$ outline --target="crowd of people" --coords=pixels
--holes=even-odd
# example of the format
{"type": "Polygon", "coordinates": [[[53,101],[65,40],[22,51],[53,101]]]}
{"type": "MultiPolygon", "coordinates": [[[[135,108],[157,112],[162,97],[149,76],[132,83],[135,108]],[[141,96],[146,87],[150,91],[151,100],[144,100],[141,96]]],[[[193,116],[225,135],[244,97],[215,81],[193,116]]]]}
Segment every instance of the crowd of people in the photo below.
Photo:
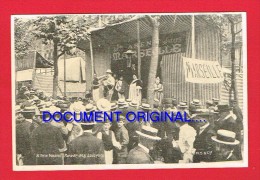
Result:
{"type": "Polygon", "coordinates": [[[85,98],[73,97],[69,98],[65,97],[58,97],[54,99],[45,95],[43,91],[37,90],[23,86],[19,90],[16,99],[15,114],[16,112],[16,159],[17,165],[49,165],[104,164],[142,164],[165,163],[193,163],[212,162],[235,161],[243,160],[242,154],[243,134],[243,118],[242,111],[234,100],[231,105],[221,103],[220,99],[214,98],[209,100],[203,105],[199,99],[194,99],[190,102],[181,101],[175,98],[163,98],[163,88],[159,78],[156,78],[154,98],[154,104],[151,105],[141,96],[142,82],[134,75],[132,83],[130,85],[128,95],[124,95],[123,84],[123,79],[121,78],[116,82],[108,69],[104,85],[108,86],[104,93],[104,97],[101,98],[97,90],[100,85],[100,79],[94,76],[92,93],[88,93],[85,98]],[[94,122],[69,123],[62,119],[58,122],[54,121],[45,124],[42,120],[42,111],[48,111],[53,113],[58,111],[62,113],[69,111],[77,113],[84,111],[88,113],[96,111],[102,111],[113,112],[118,111],[122,112],[118,121],[98,123],[94,122]],[[187,113],[190,119],[195,119],[191,122],[176,121],[158,122],[154,123],[151,121],[147,122],[142,120],[131,122],[127,122],[125,116],[128,111],[136,112],[140,111],[147,112],[149,111],[158,112],[162,111],[187,113]],[[119,96],[116,100],[112,98],[115,88],[119,96]]]}

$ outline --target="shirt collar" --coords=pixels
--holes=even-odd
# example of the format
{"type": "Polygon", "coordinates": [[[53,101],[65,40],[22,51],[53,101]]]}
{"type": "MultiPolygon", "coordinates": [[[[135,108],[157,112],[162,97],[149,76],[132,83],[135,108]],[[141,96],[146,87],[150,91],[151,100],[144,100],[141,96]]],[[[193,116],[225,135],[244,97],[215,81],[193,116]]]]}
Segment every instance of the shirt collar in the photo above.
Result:
{"type": "Polygon", "coordinates": [[[32,123],[32,119],[24,119],[27,121],[31,123],[32,123]]]}
{"type": "Polygon", "coordinates": [[[211,124],[207,123],[201,127],[200,128],[200,133],[201,133],[211,124]]]}
{"type": "Polygon", "coordinates": [[[149,153],[149,149],[141,144],[139,142],[138,146],[142,148],[146,153],[149,153]]]}
{"type": "Polygon", "coordinates": [[[90,130],[85,130],[82,132],[86,133],[84,132],[88,133],[92,133],[92,129],[90,130]]]}

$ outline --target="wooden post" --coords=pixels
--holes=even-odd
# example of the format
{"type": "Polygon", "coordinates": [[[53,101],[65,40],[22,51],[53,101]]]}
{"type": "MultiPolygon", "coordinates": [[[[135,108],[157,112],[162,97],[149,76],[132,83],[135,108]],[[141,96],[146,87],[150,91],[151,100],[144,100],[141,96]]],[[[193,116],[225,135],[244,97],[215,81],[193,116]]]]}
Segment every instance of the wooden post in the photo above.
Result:
{"type": "Polygon", "coordinates": [[[195,59],[196,58],[195,45],[195,24],[194,15],[192,15],[192,34],[191,32],[192,38],[192,42],[191,40],[192,46],[192,58],[195,59]]]}
{"type": "MultiPolygon", "coordinates": [[[[191,19],[192,23],[191,21],[192,27],[191,38],[192,48],[192,59],[195,59],[196,57],[196,53],[195,38],[195,18],[193,14],[191,19]]],[[[200,99],[200,85],[197,83],[195,83],[195,88],[194,86],[195,90],[195,97],[198,99],[200,99]]]]}
{"type": "Polygon", "coordinates": [[[90,51],[91,65],[91,80],[93,80],[94,72],[94,62],[93,53],[93,49],[91,35],[89,37],[90,47],[90,51]]]}
{"type": "Polygon", "coordinates": [[[141,63],[140,48],[140,23],[138,19],[137,21],[137,44],[138,52],[137,50],[138,62],[138,68],[137,66],[138,70],[138,78],[141,79],[141,63]]]}
{"type": "Polygon", "coordinates": [[[64,91],[63,95],[66,96],[66,51],[64,54],[64,91]]]}
{"type": "Polygon", "coordinates": [[[32,80],[32,87],[35,88],[36,73],[36,64],[37,52],[35,49],[34,54],[33,65],[32,80]]]}

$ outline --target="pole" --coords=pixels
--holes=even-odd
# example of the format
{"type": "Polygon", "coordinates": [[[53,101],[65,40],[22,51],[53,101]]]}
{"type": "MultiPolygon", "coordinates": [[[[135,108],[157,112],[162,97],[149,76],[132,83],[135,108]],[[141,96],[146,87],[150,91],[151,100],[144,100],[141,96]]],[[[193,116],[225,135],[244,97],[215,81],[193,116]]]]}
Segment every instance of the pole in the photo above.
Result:
{"type": "Polygon", "coordinates": [[[66,95],[66,51],[64,54],[64,98],[66,95]]]}
{"type": "Polygon", "coordinates": [[[90,48],[91,62],[91,79],[93,79],[94,71],[94,65],[93,52],[92,42],[91,35],[89,36],[90,48]]]}
{"type": "MultiPolygon", "coordinates": [[[[193,14],[191,19],[192,23],[191,21],[192,27],[191,38],[192,48],[192,59],[195,59],[196,58],[196,54],[195,39],[195,18],[193,14]]],[[[199,94],[200,87],[198,83],[196,83],[194,89],[195,87],[195,97],[199,99],[200,99],[200,92],[199,94]]]]}
{"type": "Polygon", "coordinates": [[[191,40],[192,44],[192,58],[195,59],[196,58],[195,45],[195,24],[194,15],[192,15],[192,42],[191,40]]]}
{"type": "Polygon", "coordinates": [[[137,21],[137,41],[138,53],[137,51],[138,59],[138,68],[137,66],[138,70],[138,78],[141,79],[141,63],[140,48],[140,23],[138,19],[137,21]]]}

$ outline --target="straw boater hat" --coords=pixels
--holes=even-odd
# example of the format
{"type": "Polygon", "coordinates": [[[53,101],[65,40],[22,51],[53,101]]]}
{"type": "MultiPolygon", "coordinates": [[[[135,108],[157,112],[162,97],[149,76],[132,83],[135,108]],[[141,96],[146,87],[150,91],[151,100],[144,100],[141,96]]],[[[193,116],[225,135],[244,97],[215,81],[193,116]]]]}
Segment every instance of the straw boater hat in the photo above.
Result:
{"type": "Polygon", "coordinates": [[[81,113],[79,112],[84,112],[85,110],[85,106],[81,105],[83,104],[76,103],[73,107],[72,110],[77,114],[81,113]]]}
{"type": "Polygon", "coordinates": [[[136,131],[137,134],[141,136],[145,137],[149,139],[156,140],[161,140],[161,138],[157,136],[158,130],[152,127],[148,126],[144,126],[146,125],[142,126],[142,127],[141,131],[136,131]]]}
{"type": "Polygon", "coordinates": [[[133,107],[137,107],[138,105],[137,101],[131,101],[129,104],[129,106],[133,107]]]}
{"type": "Polygon", "coordinates": [[[192,100],[191,104],[196,106],[200,106],[201,104],[199,99],[193,99],[193,102],[192,100]]]}
{"type": "Polygon", "coordinates": [[[220,101],[219,100],[218,98],[212,98],[212,100],[215,104],[216,101],[216,103],[220,101]]]}
{"type": "Polygon", "coordinates": [[[22,112],[22,111],[19,105],[16,105],[15,108],[15,113],[19,113],[22,112]]]}
{"type": "Polygon", "coordinates": [[[233,108],[230,108],[228,104],[218,104],[217,106],[217,110],[214,111],[219,112],[227,112],[231,110],[233,108]]]}
{"type": "Polygon", "coordinates": [[[97,106],[98,110],[103,111],[110,111],[111,109],[111,104],[107,99],[101,98],[103,99],[99,99],[97,102],[97,106]]]}
{"type": "Polygon", "coordinates": [[[142,103],[140,107],[141,109],[146,110],[151,110],[151,109],[150,105],[146,103],[142,103]]]}
{"type": "Polygon", "coordinates": [[[25,106],[22,112],[23,113],[35,113],[36,112],[35,109],[36,109],[35,106],[25,106]]]}
{"type": "Polygon", "coordinates": [[[186,102],[180,102],[178,106],[180,108],[187,108],[188,107],[186,102]]]}
{"type": "Polygon", "coordinates": [[[217,136],[215,136],[211,137],[213,141],[223,144],[230,145],[238,145],[240,142],[239,141],[235,139],[236,135],[236,133],[231,131],[221,129],[217,131],[217,136]]]}
{"type": "Polygon", "coordinates": [[[123,99],[118,99],[118,100],[117,104],[119,108],[126,107],[127,107],[127,102],[123,99]]]}
{"type": "Polygon", "coordinates": [[[213,101],[212,100],[208,100],[207,99],[206,104],[211,105],[213,105],[213,101]]]}
{"type": "Polygon", "coordinates": [[[87,104],[85,107],[85,112],[87,112],[88,113],[93,111],[96,110],[95,106],[92,104],[87,104]]]}
{"type": "Polygon", "coordinates": [[[108,73],[112,74],[112,71],[109,69],[105,72],[108,73]]]}
{"type": "Polygon", "coordinates": [[[117,105],[116,103],[111,103],[111,110],[116,110],[118,106],[117,105]]]}

